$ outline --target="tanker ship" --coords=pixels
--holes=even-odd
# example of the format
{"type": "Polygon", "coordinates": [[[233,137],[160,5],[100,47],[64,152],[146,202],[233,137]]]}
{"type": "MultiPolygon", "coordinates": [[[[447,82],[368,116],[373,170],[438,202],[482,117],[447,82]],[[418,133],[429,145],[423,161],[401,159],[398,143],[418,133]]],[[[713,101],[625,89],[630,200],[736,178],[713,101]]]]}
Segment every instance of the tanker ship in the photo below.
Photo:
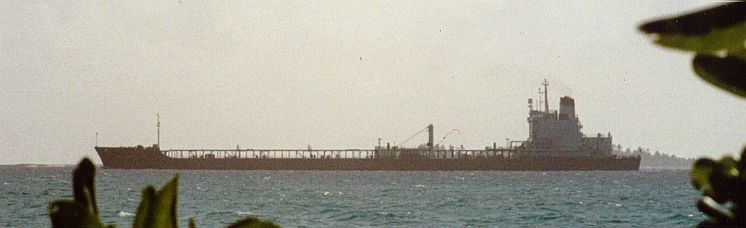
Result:
{"type": "Polygon", "coordinates": [[[141,146],[127,147],[94,147],[103,162],[103,168],[120,169],[198,169],[223,170],[389,170],[414,171],[487,170],[534,171],[639,170],[640,156],[620,156],[612,154],[612,137],[610,133],[604,135],[586,136],[581,131],[582,126],[575,112],[574,98],[566,96],[560,98],[559,112],[555,110],[549,110],[546,79],[543,84],[544,106],[542,110],[541,100],[535,109],[533,99],[528,99],[529,113],[527,120],[529,125],[528,138],[522,141],[508,141],[506,145],[498,147],[496,143],[479,150],[468,150],[463,148],[445,147],[434,142],[434,128],[432,123],[419,132],[428,132],[428,140],[426,144],[413,148],[380,144],[370,149],[310,149],[262,149],[177,149],[161,150],[160,145],[160,120],[157,124],[158,143],[148,147],[141,146]]]}

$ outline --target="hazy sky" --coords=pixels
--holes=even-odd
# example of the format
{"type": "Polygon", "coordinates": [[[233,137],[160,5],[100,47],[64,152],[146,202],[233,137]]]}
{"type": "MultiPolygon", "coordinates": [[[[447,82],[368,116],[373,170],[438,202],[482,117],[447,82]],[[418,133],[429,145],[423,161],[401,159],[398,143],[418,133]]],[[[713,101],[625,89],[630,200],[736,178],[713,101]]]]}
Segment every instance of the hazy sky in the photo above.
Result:
{"type": "MultiPolygon", "coordinates": [[[[438,140],[453,128],[462,132],[449,137],[445,143],[479,149],[508,138],[519,140],[527,138],[527,97],[538,97],[537,90],[542,79],[549,80],[550,109],[556,109],[561,95],[573,95],[585,134],[612,132],[614,142],[630,148],[640,146],[679,156],[718,156],[739,151],[746,141],[746,101],[721,91],[699,79],[691,70],[692,55],[657,47],[635,28],[644,21],[701,7],[709,3],[682,1],[496,1],[362,1],[224,2],[183,0],[134,3],[130,1],[60,1],[0,1],[0,82],[0,164],[27,163],[75,163],[84,155],[99,160],[93,148],[97,131],[100,146],[150,145],[156,143],[156,112],[162,116],[161,148],[258,148],[372,148],[378,141],[401,141],[433,122],[438,140]]],[[[426,134],[406,145],[412,146],[426,141],[426,134]]]]}

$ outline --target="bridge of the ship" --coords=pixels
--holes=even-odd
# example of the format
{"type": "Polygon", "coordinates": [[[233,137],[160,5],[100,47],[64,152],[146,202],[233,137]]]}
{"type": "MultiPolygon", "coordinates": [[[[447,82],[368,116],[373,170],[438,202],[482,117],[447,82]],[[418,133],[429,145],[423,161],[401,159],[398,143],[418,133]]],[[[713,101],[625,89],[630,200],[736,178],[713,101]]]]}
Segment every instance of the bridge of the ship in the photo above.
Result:
{"type": "Polygon", "coordinates": [[[480,150],[456,149],[447,150],[439,149],[421,149],[416,149],[180,149],[162,150],[161,153],[168,157],[180,159],[199,158],[244,159],[303,159],[316,158],[321,159],[325,158],[344,159],[370,159],[388,157],[394,157],[415,156],[425,158],[450,159],[472,158],[485,157],[513,157],[515,150],[501,148],[480,150]]]}

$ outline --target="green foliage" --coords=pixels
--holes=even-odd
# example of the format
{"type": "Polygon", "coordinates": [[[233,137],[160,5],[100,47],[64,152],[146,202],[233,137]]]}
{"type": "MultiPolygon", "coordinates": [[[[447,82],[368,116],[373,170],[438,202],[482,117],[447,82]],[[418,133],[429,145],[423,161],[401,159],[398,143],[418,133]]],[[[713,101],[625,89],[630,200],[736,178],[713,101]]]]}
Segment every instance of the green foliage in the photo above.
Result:
{"type": "Polygon", "coordinates": [[[275,224],[263,221],[259,219],[253,217],[249,217],[244,219],[243,219],[236,222],[227,227],[230,228],[279,228],[279,226],[275,224]]]}
{"type": "MultiPolygon", "coordinates": [[[[90,228],[113,227],[113,225],[104,226],[99,217],[95,196],[94,182],[95,174],[95,167],[89,159],[85,158],[80,162],[78,166],[73,172],[73,184],[74,200],[58,200],[51,203],[49,207],[49,214],[53,227],[81,227],[90,228]]],[[[176,213],[178,190],[178,174],[173,179],[168,182],[163,188],[157,191],[151,186],[147,186],[143,191],[142,199],[138,207],[134,220],[133,227],[138,228],[148,228],[152,227],[163,228],[169,228],[178,227],[176,213]]],[[[247,228],[274,228],[279,226],[271,222],[261,220],[261,219],[250,217],[238,221],[228,227],[247,228]]],[[[194,220],[190,218],[189,223],[190,228],[196,227],[194,220]]]]}
{"type": "Polygon", "coordinates": [[[656,43],[665,47],[686,51],[695,52],[693,63],[694,72],[704,80],[724,90],[728,91],[746,99],[746,50],[743,45],[746,40],[746,4],[740,3],[730,3],[716,7],[684,15],[654,21],[640,25],[640,30],[651,35],[656,43]]]}
{"type": "Polygon", "coordinates": [[[707,215],[708,219],[699,224],[702,226],[730,226],[739,227],[746,226],[746,184],[746,148],[743,149],[740,160],[736,160],[730,156],[726,156],[718,161],[706,158],[697,159],[691,171],[691,181],[695,189],[702,191],[703,196],[697,203],[698,209],[707,215]],[[722,205],[731,205],[730,208],[726,208],[722,205]]]}
{"type": "Polygon", "coordinates": [[[95,200],[94,178],[95,174],[95,167],[91,161],[87,158],[80,162],[77,168],[73,172],[73,184],[74,200],[58,200],[51,203],[48,209],[53,227],[88,227],[95,228],[104,227],[98,216],[97,206],[95,200]]]}
{"type": "Polygon", "coordinates": [[[176,207],[177,197],[178,175],[177,175],[160,190],[156,193],[155,189],[151,186],[146,187],[143,191],[143,196],[134,219],[133,227],[157,227],[170,228],[177,227],[176,207]]]}
{"type": "MultiPolygon", "coordinates": [[[[653,36],[657,44],[665,47],[694,52],[693,67],[696,74],[706,81],[720,88],[746,99],[746,3],[729,3],[720,6],[688,14],[650,22],[640,26],[640,30],[653,36]]],[[[698,226],[737,227],[746,227],[746,159],[746,148],[743,149],[739,161],[727,155],[718,161],[706,158],[697,159],[691,171],[691,179],[693,187],[703,193],[702,197],[697,203],[697,208],[709,217],[698,226]],[[730,205],[729,209],[724,205],[730,205]]]]}

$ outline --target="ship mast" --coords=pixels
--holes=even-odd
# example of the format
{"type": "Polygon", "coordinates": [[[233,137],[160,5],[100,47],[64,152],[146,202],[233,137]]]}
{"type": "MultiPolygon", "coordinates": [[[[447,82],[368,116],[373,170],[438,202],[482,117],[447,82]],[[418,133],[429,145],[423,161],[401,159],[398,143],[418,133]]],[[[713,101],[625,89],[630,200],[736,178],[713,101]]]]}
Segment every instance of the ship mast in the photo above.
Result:
{"type": "Polygon", "coordinates": [[[543,111],[542,110],[541,108],[543,103],[542,104],[542,99],[543,99],[541,95],[543,94],[540,86],[538,89],[538,92],[540,96],[538,98],[539,102],[538,100],[537,110],[539,111],[543,111]]]}
{"type": "Polygon", "coordinates": [[[549,112],[548,103],[548,92],[547,88],[548,84],[546,79],[543,80],[545,81],[541,84],[544,86],[544,98],[545,112],[549,112]]]}
{"type": "Polygon", "coordinates": [[[160,125],[161,127],[159,115],[157,112],[157,143],[156,145],[160,146],[160,125]]]}

